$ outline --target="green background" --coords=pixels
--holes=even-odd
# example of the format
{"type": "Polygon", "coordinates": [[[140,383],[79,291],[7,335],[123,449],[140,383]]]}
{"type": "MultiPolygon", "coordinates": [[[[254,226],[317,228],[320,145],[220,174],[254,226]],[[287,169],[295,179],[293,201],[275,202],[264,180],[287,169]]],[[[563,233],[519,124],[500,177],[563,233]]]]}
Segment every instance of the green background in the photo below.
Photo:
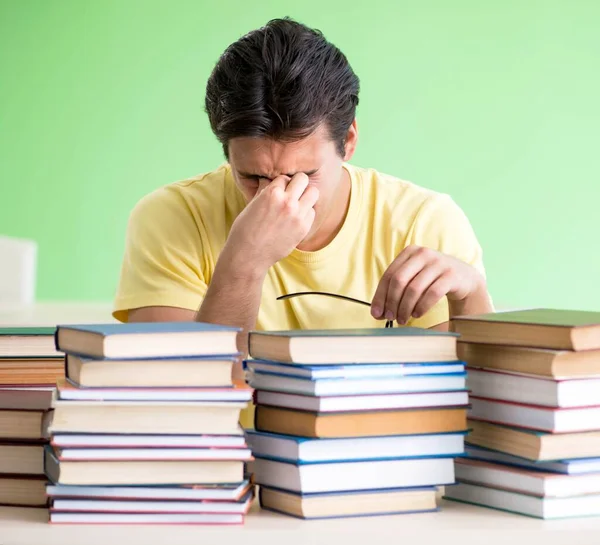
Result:
{"type": "Polygon", "coordinates": [[[127,217],[137,200],[153,188],[214,168],[223,161],[222,151],[210,131],[203,108],[205,82],[220,53],[231,41],[272,18],[288,15],[319,29],[345,52],[362,82],[358,119],[361,139],[354,164],[375,168],[452,195],[468,214],[483,247],[491,292],[498,306],[549,306],[599,309],[600,254],[598,250],[600,179],[600,3],[594,0],[414,1],[357,1],[319,0],[246,2],[119,0],[0,0],[0,233],[36,239],[39,243],[38,300],[111,300],[117,284],[127,217]]]}

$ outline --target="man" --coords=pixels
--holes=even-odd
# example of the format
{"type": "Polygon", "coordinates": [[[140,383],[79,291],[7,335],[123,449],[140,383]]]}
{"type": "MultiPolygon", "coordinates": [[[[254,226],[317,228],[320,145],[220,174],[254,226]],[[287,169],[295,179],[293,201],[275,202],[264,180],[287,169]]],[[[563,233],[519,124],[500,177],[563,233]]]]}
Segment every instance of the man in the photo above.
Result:
{"type": "Polygon", "coordinates": [[[454,315],[491,312],[480,247],[467,218],[451,198],[381,173],[348,165],[359,140],[355,114],[360,83],[343,54],[316,31],[290,20],[275,20],[235,42],[222,54],[207,84],[206,107],[212,130],[222,144],[227,162],[214,171],[160,189],[143,198],[131,214],[114,316],[123,321],[202,321],[238,326],[245,329],[342,328],[383,327],[383,320],[422,327],[440,326],[454,315]],[[278,300],[281,295],[308,291],[330,292],[370,303],[370,308],[342,299],[314,295],[278,300]]]}

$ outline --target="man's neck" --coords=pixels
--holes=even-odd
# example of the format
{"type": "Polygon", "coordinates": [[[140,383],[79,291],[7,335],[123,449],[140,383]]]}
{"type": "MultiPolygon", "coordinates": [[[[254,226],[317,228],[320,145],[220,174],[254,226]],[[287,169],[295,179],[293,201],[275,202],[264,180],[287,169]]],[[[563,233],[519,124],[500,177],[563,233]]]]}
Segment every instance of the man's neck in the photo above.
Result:
{"type": "Polygon", "coordinates": [[[317,251],[327,246],[336,236],[339,232],[345,221],[350,203],[351,191],[351,180],[348,171],[344,168],[342,171],[342,180],[340,184],[340,193],[331,208],[326,218],[313,235],[308,239],[303,240],[297,248],[302,251],[317,251]]]}

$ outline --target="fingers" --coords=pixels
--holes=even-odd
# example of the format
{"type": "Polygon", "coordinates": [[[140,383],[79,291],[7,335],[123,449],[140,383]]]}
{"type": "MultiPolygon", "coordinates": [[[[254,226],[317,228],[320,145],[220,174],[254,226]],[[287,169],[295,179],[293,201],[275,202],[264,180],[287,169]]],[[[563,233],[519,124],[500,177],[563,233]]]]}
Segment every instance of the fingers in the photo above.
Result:
{"type": "Polygon", "coordinates": [[[285,190],[289,198],[298,201],[300,199],[307,188],[309,183],[309,179],[307,175],[303,173],[296,173],[291,179],[287,185],[285,190]]]}
{"type": "Polygon", "coordinates": [[[396,320],[400,303],[407,290],[414,278],[421,274],[426,264],[421,256],[415,255],[398,266],[393,271],[389,283],[384,305],[384,317],[388,320],[396,320]]]}
{"type": "MultiPolygon", "coordinates": [[[[403,250],[387,269],[381,279],[377,288],[371,304],[371,313],[373,317],[377,319],[384,318],[386,310],[386,303],[389,287],[392,280],[404,263],[408,261],[417,250],[414,246],[409,246],[403,250]]],[[[397,309],[397,303],[392,313],[395,314],[397,309]]],[[[411,277],[406,281],[410,281],[411,277]]]]}
{"type": "Polygon", "coordinates": [[[319,190],[314,186],[308,186],[305,190],[301,197],[299,201],[301,206],[308,209],[312,209],[318,200],[319,196],[319,190]]]}
{"type": "Polygon", "coordinates": [[[449,293],[452,285],[452,280],[450,274],[444,273],[434,281],[420,298],[414,309],[413,315],[416,319],[422,316],[427,312],[445,296],[449,293]]]}
{"type": "Polygon", "coordinates": [[[259,181],[258,189],[255,195],[255,197],[261,194],[264,189],[266,189],[271,182],[269,179],[264,178],[260,178],[259,181]]]}
{"type": "Polygon", "coordinates": [[[421,303],[421,299],[432,284],[437,280],[440,275],[440,270],[436,267],[425,267],[420,270],[404,288],[401,295],[397,309],[395,318],[399,324],[405,324],[413,315],[416,305],[421,303]]]}

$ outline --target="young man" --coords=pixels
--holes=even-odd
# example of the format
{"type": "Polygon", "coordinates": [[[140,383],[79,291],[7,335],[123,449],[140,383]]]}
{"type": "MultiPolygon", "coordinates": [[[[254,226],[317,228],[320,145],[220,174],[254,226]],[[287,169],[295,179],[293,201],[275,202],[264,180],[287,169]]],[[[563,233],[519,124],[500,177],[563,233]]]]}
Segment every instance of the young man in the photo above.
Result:
{"type": "Polygon", "coordinates": [[[348,165],[359,140],[355,114],[360,83],[343,54],[316,31],[289,20],[275,20],[234,42],[221,56],[207,84],[206,108],[213,131],[222,144],[227,162],[214,171],[161,188],[142,199],[131,214],[114,316],[123,321],[201,321],[232,325],[250,329],[337,328],[383,327],[385,319],[422,327],[436,327],[455,315],[492,311],[486,286],[481,249],[467,218],[451,198],[381,173],[348,165]],[[279,295],[318,290],[369,302],[370,307],[340,299],[314,295],[278,300],[279,295]]]}

